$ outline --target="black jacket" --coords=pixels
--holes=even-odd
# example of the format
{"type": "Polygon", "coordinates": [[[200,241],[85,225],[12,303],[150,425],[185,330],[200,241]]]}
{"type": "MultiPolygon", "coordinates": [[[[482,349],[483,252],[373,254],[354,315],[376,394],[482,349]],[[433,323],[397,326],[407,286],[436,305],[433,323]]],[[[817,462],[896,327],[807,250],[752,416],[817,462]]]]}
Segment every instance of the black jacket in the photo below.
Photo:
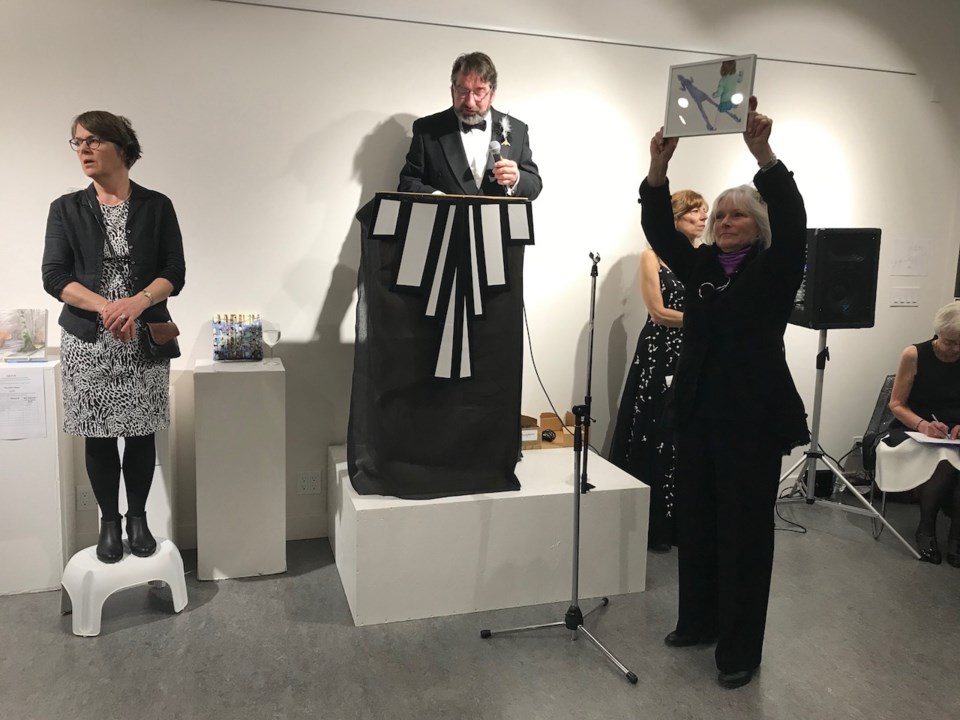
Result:
{"type": "MultiPolygon", "coordinates": [[[[64,287],[75,280],[94,292],[99,292],[103,267],[104,246],[106,241],[105,223],[92,182],[86,189],[62,196],[51,203],[48,217],[42,266],[43,289],[60,301],[64,287]]],[[[185,282],[185,266],[181,235],[175,211],[170,200],[162,194],[132,183],[127,228],[130,251],[132,293],[137,294],[158,277],[166,278],[173,286],[173,296],[179,293],[185,282]]],[[[59,320],[61,326],[80,339],[91,342],[96,339],[97,313],[64,304],[59,320]]],[[[144,321],[157,322],[171,320],[165,300],[150,307],[140,316],[144,321]]]]}
{"type": "Polygon", "coordinates": [[[782,339],[804,271],[806,240],[806,217],[803,201],[791,174],[781,162],[755,176],[755,184],[767,205],[772,233],[772,247],[752,252],[724,290],[727,279],[717,258],[719,251],[715,245],[693,246],[674,226],[668,184],[654,188],[643,182],[640,189],[642,224],[650,245],[685,285],[685,304],[681,352],[672,388],[675,394],[673,412],[677,424],[702,421],[740,433],[758,425],[771,428],[783,453],[810,441],[804,409],[787,365],[782,339]]]}
{"type": "MultiPolygon", "coordinates": [[[[494,181],[492,171],[493,161],[489,157],[484,177],[479,188],[469,167],[463,146],[459,122],[452,108],[415,120],[412,130],[413,135],[405,164],[401,171],[398,188],[400,192],[431,193],[436,190],[449,194],[486,195],[505,196],[505,189],[494,181]]],[[[492,139],[502,143],[502,158],[513,160],[517,163],[520,177],[514,196],[535,200],[540,193],[543,184],[537,166],[532,158],[526,124],[510,116],[509,124],[510,132],[504,136],[503,129],[504,113],[491,109],[492,139]]]]}

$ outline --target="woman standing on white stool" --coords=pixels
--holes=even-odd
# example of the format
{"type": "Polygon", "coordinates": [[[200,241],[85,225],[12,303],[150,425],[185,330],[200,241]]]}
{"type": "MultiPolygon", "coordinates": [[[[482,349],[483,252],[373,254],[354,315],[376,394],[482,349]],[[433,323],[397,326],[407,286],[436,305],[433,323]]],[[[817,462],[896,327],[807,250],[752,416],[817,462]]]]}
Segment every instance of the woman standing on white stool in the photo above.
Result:
{"type": "Polygon", "coordinates": [[[141,156],[141,146],[129,120],[105,111],[89,111],[74,118],[69,145],[76,151],[83,172],[93,181],[86,189],[62,196],[50,204],[42,268],[44,289],[64,304],[60,319],[65,433],[85,437],[86,468],[102,517],[96,557],[109,564],[123,559],[119,504],[119,480],[122,466],[128,504],[126,529],[132,554],[143,557],[150,556],[157,545],[147,525],[145,507],[155,468],[155,432],[169,426],[169,359],[155,357],[144,348],[145,322],[170,322],[165,299],[179,293],[184,284],[185,268],[181,234],[173,206],[168,197],[131,182],[128,170],[141,156]],[[121,436],[125,440],[122,461],[117,446],[121,436]]]}

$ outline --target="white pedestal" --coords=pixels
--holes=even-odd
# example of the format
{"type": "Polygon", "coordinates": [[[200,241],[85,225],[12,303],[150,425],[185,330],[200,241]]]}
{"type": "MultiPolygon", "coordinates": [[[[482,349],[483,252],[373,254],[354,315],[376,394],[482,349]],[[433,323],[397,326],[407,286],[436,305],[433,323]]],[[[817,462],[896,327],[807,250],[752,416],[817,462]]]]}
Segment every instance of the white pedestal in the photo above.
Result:
{"type": "Polygon", "coordinates": [[[59,392],[60,382],[59,359],[42,363],[0,363],[0,371],[42,379],[45,437],[15,440],[0,440],[0,491],[4,500],[0,505],[0,595],[54,589],[60,587],[60,577],[67,559],[73,554],[74,540],[75,505],[72,455],[70,440],[62,431],[62,411],[59,392]]]}
{"type": "Polygon", "coordinates": [[[198,577],[201,581],[278,573],[286,571],[285,373],[281,360],[258,362],[231,362],[197,361],[195,368],[195,415],[198,577]]]}
{"type": "MultiPolygon", "coordinates": [[[[345,593],[356,625],[370,624],[570,600],[573,527],[573,449],[530,450],[516,467],[521,491],[411,501],[390,497],[357,495],[348,478],[345,446],[329,448],[328,496],[330,539],[345,593]]],[[[597,487],[581,497],[580,596],[584,598],[644,591],[650,488],[592,453],[588,465],[590,481],[597,487]]]]}

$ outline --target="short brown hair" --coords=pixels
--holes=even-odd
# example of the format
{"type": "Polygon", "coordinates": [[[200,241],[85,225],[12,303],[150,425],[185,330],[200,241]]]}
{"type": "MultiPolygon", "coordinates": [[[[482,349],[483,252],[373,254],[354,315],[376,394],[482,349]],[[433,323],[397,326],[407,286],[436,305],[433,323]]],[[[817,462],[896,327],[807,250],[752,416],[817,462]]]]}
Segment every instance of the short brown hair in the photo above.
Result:
{"type": "Polygon", "coordinates": [[[75,117],[71,126],[71,137],[75,136],[77,126],[80,125],[93,134],[116,145],[125,165],[129,169],[142,155],[140,143],[130,121],[125,117],[116,115],[107,111],[96,110],[82,113],[75,117]]]}
{"type": "Polygon", "coordinates": [[[687,189],[675,192],[671,196],[671,203],[675,223],[685,214],[701,207],[707,207],[707,204],[702,195],[692,190],[687,189]]]}
{"type": "Polygon", "coordinates": [[[477,51],[466,54],[462,54],[455,60],[451,73],[451,85],[455,85],[458,75],[462,74],[466,75],[473,74],[490,85],[491,91],[495,91],[497,87],[497,71],[490,57],[484,53],[477,51]]]}

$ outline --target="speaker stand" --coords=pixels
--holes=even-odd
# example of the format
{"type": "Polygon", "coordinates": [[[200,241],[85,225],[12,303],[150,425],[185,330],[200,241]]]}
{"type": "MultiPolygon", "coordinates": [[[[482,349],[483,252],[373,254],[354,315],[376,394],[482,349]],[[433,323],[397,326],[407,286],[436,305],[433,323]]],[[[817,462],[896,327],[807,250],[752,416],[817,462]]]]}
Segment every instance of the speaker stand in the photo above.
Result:
{"type": "Polygon", "coordinates": [[[818,353],[816,357],[816,376],[815,393],[810,450],[779,478],[781,483],[802,465],[806,465],[804,471],[798,475],[790,496],[778,500],[776,504],[786,504],[803,502],[809,505],[825,506],[847,512],[871,517],[888,529],[907,549],[915,558],[920,559],[919,553],[849,481],[834,462],[825,457],[819,446],[819,428],[820,424],[824,374],[826,363],[829,359],[829,351],[826,345],[827,329],[820,329],[818,353]],[[863,507],[859,507],[815,497],[815,486],[817,465],[821,463],[847,488],[863,507]],[[806,485],[801,481],[806,478],[806,485]]]}

